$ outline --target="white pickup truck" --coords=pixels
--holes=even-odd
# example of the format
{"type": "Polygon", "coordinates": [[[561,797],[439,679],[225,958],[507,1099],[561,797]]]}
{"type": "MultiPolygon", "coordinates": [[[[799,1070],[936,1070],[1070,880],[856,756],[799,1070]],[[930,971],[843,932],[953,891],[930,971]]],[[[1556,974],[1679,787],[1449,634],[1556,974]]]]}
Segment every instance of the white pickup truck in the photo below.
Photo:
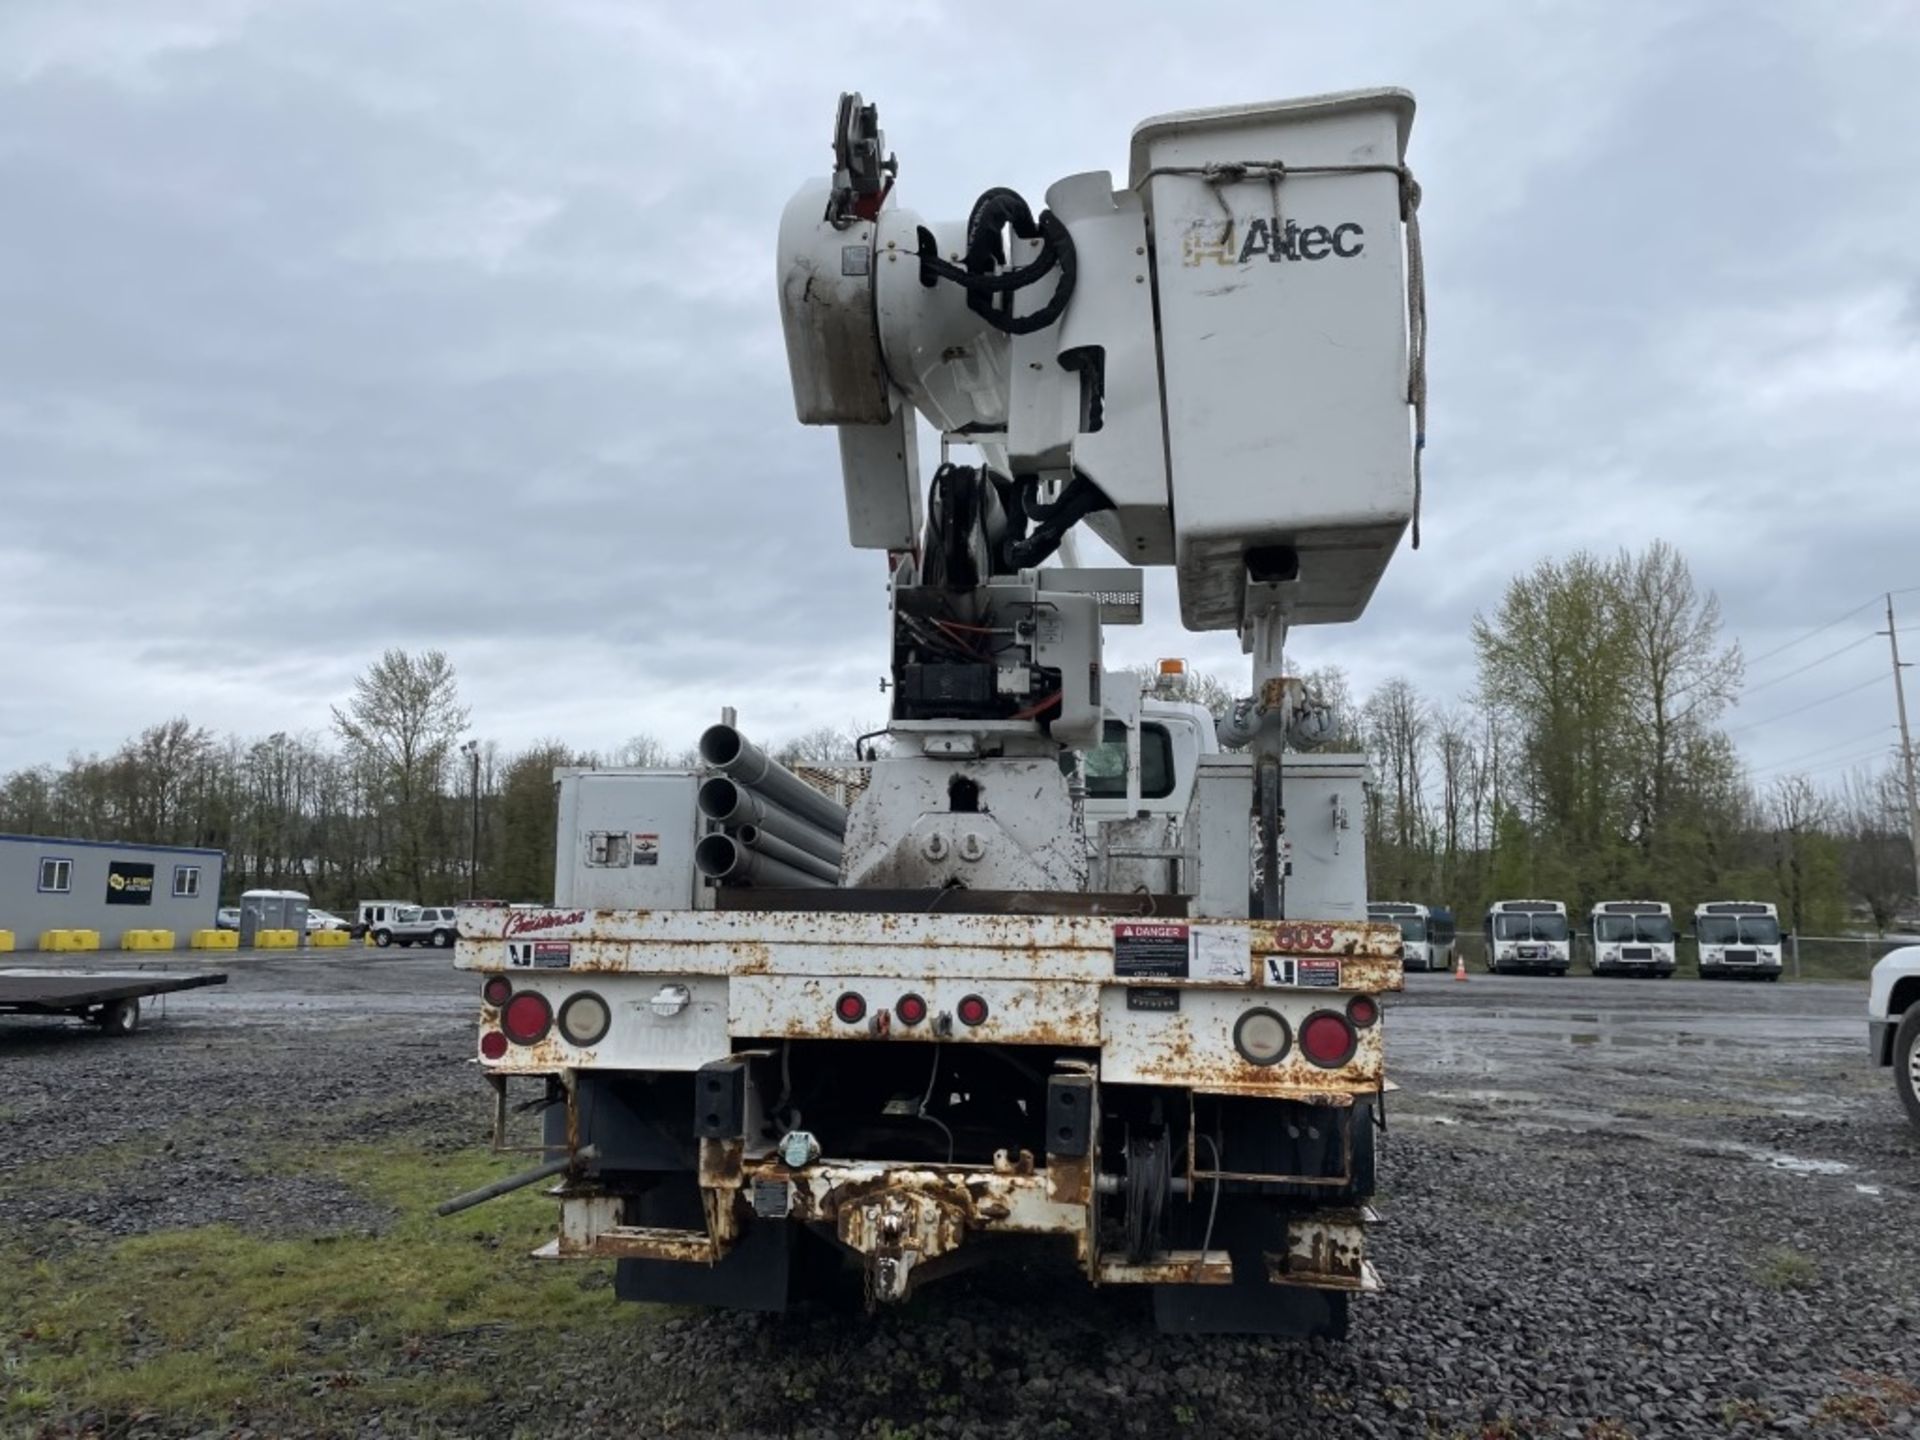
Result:
{"type": "Polygon", "coordinates": [[[1896,1090],[1913,1125],[1920,1130],[1920,946],[1907,946],[1890,952],[1873,967],[1869,999],[1869,1050],[1875,1065],[1893,1067],[1896,1090]]]}

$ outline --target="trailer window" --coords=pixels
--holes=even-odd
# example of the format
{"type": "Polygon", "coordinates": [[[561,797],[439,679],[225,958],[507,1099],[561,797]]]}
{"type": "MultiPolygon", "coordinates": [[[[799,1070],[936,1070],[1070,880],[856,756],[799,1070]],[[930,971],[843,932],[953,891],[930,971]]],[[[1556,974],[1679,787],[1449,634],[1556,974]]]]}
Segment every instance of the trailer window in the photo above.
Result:
{"type": "Polygon", "coordinates": [[[172,894],[175,898],[194,898],[199,895],[200,875],[200,866],[176,866],[174,870],[172,894]]]}
{"type": "Polygon", "coordinates": [[[40,859],[38,889],[40,893],[69,893],[71,889],[71,860],[66,858],[48,857],[40,859]]]}

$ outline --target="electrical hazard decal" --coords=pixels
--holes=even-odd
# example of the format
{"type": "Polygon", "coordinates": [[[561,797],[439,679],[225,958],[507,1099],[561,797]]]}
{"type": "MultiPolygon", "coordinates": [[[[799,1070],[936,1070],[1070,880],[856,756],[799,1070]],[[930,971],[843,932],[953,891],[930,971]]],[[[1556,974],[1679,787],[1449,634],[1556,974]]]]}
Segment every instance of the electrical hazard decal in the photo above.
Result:
{"type": "Polygon", "coordinates": [[[657,866],[659,862],[660,848],[660,838],[658,833],[636,833],[631,835],[632,865],[637,866],[657,866]]]}
{"type": "Polygon", "coordinates": [[[571,968],[571,942],[543,940],[508,941],[508,964],[511,969],[564,970],[571,968]]]}
{"type": "MultiPolygon", "coordinates": [[[[1185,979],[1190,975],[1190,930],[1184,923],[1132,923],[1114,925],[1114,973],[1117,978],[1157,977],[1185,979]]],[[[1176,1011],[1181,1007],[1178,989],[1159,987],[1130,987],[1127,992],[1127,1009],[1137,1011],[1176,1011]]]]}

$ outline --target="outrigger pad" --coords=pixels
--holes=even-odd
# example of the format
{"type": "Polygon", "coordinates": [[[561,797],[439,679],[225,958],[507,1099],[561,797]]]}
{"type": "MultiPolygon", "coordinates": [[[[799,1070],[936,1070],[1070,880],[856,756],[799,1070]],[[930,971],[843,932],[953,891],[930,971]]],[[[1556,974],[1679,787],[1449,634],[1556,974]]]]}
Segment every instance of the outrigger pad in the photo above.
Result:
{"type": "Polygon", "coordinates": [[[1256,1282],[1216,1286],[1161,1285],[1153,1290],[1154,1316],[1158,1331],[1169,1334],[1226,1334],[1282,1336],[1344,1340],[1348,1333],[1349,1295],[1344,1292],[1256,1282]]]}

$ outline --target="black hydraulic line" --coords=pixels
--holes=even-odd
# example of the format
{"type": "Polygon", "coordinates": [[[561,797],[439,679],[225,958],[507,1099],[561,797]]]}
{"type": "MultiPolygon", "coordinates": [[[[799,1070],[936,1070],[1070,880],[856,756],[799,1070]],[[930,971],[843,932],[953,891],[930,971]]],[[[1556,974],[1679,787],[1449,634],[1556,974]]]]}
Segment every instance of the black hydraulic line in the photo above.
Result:
{"type": "Polygon", "coordinates": [[[1055,553],[1069,530],[1087,516],[1114,507],[1111,499],[1087,475],[1076,473],[1053,505],[1039,505],[1031,499],[1032,491],[1022,497],[1023,510],[1039,522],[1025,538],[1011,537],[1001,548],[1002,563],[1007,570],[1016,571],[1038,565],[1055,553]]]}
{"type": "Polygon", "coordinates": [[[965,288],[969,308],[1002,333],[1017,335],[1033,333],[1052,324],[1063,313],[1077,282],[1077,253],[1069,229],[1048,210],[1035,219],[1023,198],[1009,188],[997,187],[982,194],[970,214],[967,227],[967,250],[963,267],[941,258],[934,235],[923,226],[917,233],[922,284],[930,287],[942,278],[965,288]],[[993,304],[996,296],[1008,297],[1035,283],[1057,268],[1061,272],[1054,293],[1045,306],[1023,317],[993,304]],[[1011,270],[1001,270],[1006,258],[1000,231],[1010,226],[1018,238],[1042,242],[1041,252],[1033,261],[1011,270]]]}

